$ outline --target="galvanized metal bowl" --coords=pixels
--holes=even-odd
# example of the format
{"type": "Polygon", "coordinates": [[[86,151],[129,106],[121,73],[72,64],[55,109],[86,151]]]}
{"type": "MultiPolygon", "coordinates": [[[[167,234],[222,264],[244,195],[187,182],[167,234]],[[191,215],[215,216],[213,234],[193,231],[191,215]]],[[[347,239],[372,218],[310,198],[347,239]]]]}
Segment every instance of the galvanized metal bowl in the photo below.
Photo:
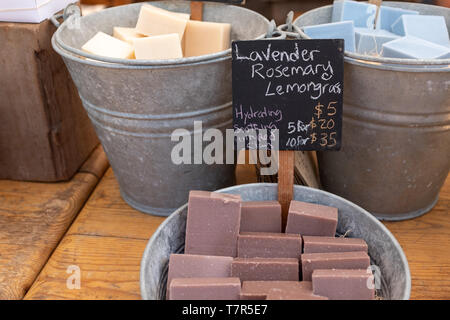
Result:
{"type": "MultiPolygon", "coordinates": [[[[376,292],[382,299],[406,300],[410,298],[411,284],[410,273],[407,260],[398,242],[388,229],[368,212],[356,205],[340,197],[327,192],[302,186],[294,186],[294,199],[302,201],[336,207],[339,211],[337,235],[345,234],[349,237],[362,238],[367,242],[372,265],[376,265],[379,269],[381,278],[381,288],[376,292]]],[[[169,216],[157,230],[148,243],[141,262],[140,285],[142,298],[146,300],[161,300],[165,298],[168,262],[171,253],[179,253],[184,251],[185,232],[187,209],[187,203],[169,216]]],[[[277,200],[277,184],[263,183],[241,185],[219,190],[218,192],[234,194],[240,194],[244,201],[277,200]]]]}

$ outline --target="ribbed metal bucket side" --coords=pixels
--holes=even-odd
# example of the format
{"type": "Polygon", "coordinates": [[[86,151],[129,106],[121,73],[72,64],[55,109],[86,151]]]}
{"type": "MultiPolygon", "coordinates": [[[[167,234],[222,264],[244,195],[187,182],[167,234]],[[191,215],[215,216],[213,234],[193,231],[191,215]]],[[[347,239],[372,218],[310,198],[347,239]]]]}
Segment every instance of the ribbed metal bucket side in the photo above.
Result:
{"type": "MultiPolygon", "coordinates": [[[[70,29],[78,17],[72,16],[60,26],[52,39],[53,48],[62,56],[73,79],[89,117],[103,146],[119,184],[122,196],[131,206],[143,212],[160,215],[167,215],[187,200],[189,191],[194,189],[215,190],[235,183],[234,165],[210,164],[174,164],[171,159],[172,151],[178,140],[172,142],[171,135],[175,129],[183,129],[193,142],[194,121],[202,121],[202,132],[210,128],[215,128],[223,132],[232,127],[231,66],[231,55],[229,50],[213,55],[167,61],[135,60],[134,64],[127,60],[112,62],[97,56],[89,57],[77,51],[90,36],[101,30],[111,33],[112,27],[120,23],[123,27],[135,24],[141,4],[133,4],[105,10],[79,19],[78,28],[70,29]]],[[[244,8],[207,3],[205,7],[204,18],[208,20],[232,23],[232,36],[238,39],[256,38],[265,33],[269,24],[268,19],[244,8]]],[[[180,13],[189,9],[189,1],[164,1],[151,3],[180,13]]],[[[194,162],[194,146],[191,142],[191,150],[187,150],[190,162],[194,162]]],[[[202,142],[203,151],[208,142],[202,142]]]]}
{"type": "MultiPolygon", "coordinates": [[[[391,220],[401,220],[415,217],[425,213],[433,207],[450,168],[450,97],[448,89],[449,85],[450,60],[430,60],[390,59],[380,58],[376,61],[367,57],[355,59],[346,52],[344,75],[344,100],[343,141],[342,150],[338,152],[322,152],[318,153],[322,183],[326,190],[335,193],[360,205],[380,219],[391,220]]],[[[329,22],[331,18],[331,5],[305,13],[293,23],[298,27],[329,22]]],[[[445,15],[448,26],[450,23],[450,9],[427,5],[407,3],[383,2],[383,4],[413,9],[425,14],[445,15]]]]}

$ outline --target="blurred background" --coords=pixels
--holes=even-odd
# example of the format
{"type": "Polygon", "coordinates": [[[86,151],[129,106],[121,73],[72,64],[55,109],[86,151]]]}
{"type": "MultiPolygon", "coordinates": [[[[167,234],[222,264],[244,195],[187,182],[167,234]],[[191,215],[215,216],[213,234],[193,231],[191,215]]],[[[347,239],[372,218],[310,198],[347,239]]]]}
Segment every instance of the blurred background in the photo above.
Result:
{"type": "MultiPolygon", "coordinates": [[[[333,2],[332,0],[246,0],[246,4],[244,6],[261,13],[269,19],[275,19],[278,25],[284,23],[287,13],[292,10],[298,15],[309,10],[329,4],[333,2]]],[[[84,14],[101,9],[105,7],[114,6],[138,2],[144,2],[146,1],[128,0],[81,0],[83,13],[84,14]]],[[[450,0],[425,0],[419,1],[409,0],[408,2],[414,2],[438,5],[448,7],[450,7],[450,0]]]]}

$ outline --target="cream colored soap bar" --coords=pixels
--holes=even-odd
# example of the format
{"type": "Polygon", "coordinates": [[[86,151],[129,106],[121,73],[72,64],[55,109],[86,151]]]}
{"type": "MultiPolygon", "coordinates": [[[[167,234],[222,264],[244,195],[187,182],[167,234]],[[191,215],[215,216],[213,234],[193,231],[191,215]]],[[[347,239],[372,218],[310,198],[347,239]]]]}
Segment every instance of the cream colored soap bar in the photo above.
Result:
{"type": "Polygon", "coordinates": [[[98,32],[97,34],[82,46],[82,50],[91,54],[114,58],[131,59],[134,57],[134,50],[133,46],[128,43],[115,38],[106,34],[102,32],[98,32]]]}
{"type": "Polygon", "coordinates": [[[187,24],[185,34],[184,53],[186,57],[199,56],[219,52],[228,49],[230,46],[230,41],[231,25],[226,23],[219,23],[199,21],[194,21],[190,20],[187,24]]]}
{"type": "Polygon", "coordinates": [[[143,5],[141,9],[137,23],[136,27],[136,31],[142,34],[149,36],[153,36],[166,34],[177,33],[180,39],[182,39],[186,28],[187,19],[161,9],[157,10],[152,8],[148,5],[143,5]]]}
{"type": "Polygon", "coordinates": [[[183,57],[180,41],[179,35],[175,33],[171,34],[161,35],[142,38],[134,40],[135,53],[136,59],[174,59],[183,57]]]}
{"type": "Polygon", "coordinates": [[[118,39],[127,42],[132,45],[134,45],[134,40],[138,38],[142,38],[145,37],[145,36],[137,32],[135,28],[119,27],[114,27],[113,30],[113,36],[118,39]]]}
{"type": "Polygon", "coordinates": [[[162,11],[163,12],[174,15],[175,16],[182,18],[186,20],[189,20],[190,18],[190,14],[184,13],[174,12],[163,9],[149,4],[143,4],[143,6],[145,6],[152,10],[162,11]]]}

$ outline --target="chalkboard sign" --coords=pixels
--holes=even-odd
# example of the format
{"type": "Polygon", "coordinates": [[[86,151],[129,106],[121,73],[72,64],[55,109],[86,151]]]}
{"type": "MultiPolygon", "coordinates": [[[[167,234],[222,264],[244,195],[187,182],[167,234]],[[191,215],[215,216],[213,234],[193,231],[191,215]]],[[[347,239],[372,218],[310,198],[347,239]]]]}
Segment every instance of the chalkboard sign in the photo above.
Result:
{"type": "MultiPolygon", "coordinates": [[[[341,145],[343,77],[343,39],[321,40],[273,40],[233,41],[232,46],[233,122],[235,133],[265,129],[269,130],[278,129],[279,139],[279,150],[339,150],[341,145]]],[[[262,144],[260,139],[253,139],[245,136],[245,149],[268,149],[275,148],[270,143],[262,144]]]]}

